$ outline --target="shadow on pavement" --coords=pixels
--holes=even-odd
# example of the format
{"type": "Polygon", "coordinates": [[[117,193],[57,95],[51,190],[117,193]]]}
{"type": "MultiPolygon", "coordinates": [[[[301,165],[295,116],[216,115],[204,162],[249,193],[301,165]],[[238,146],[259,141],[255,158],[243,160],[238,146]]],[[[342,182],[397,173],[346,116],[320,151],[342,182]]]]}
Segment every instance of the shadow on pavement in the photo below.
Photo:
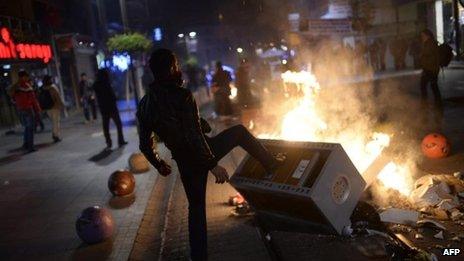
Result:
{"type": "Polygon", "coordinates": [[[83,243],[76,249],[75,250],[72,257],[72,260],[104,260],[108,259],[112,251],[113,247],[113,241],[114,240],[110,239],[98,244],[90,245],[83,243]]]}
{"type": "Polygon", "coordinates": [[[103,149],[103,150],[99,152],[99,153],[95,155],[90,158],[89,157],[89,161],[96,162],[100,161],[108,157],[112,154],[113,151],[111,150],[103,149]]]}
{"type": "Polygon", "coordinates": [[[2,166],[18,161],[22,158],[22,154],[13,154],[15,155],[11,155],[1,158],[0,159],[0,166],[2,166]]]}
{"type": "MultiPolygon", "coordinates": [[[[46,142],[48,143],[44,143],[36,144],[35,147],[37,149],[43,149],[49,147],[53,145],[55,145],[55,143],[51,142],[46,142]]],[[[8,151],[8,153],[18,153],[22,155],[23,155],[25,151],[23,148],[24,147],[19,147],[8,151]]]]}
{"type": "Polygon", "coordinates": [[[109,150],[105,149],[88,159],[91,161],[96,163],[99,165],[104,165],[102,166],[108,165],[117,160],[123,153],[123,148],[118,148],[120,149],[113,150],[109,150]]]}
{"type": "Polygon", "coordinates": [[[130,206],[135,202],[136,198],[135,193],[133,193],[131,194],[123,197],[119,197],[115,196],[110,199],[108,203],[111,208],[116,209],[122,209],[126,208],[130,206]]]}

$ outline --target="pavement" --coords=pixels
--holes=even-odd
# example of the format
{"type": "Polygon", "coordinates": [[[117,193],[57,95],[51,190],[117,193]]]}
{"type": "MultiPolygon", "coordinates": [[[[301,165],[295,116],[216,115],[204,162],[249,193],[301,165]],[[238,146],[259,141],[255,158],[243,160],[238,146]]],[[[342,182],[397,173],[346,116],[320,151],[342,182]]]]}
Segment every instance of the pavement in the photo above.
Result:
{"type": "MultiPolygon", "coordinates": [[[[47,260],[82,259],[80,260],[101,259],[126,260],[129,255],[152,189],[157,177],[153,172],[136,175],[136,189],[134,194],[125,198],[113,198],[107,187],[107,180],[113,171],[127,167],[127,160],[131,153],[138,151],[136,127],[125,127],[124,132],[130,144],[122,148],[116,148],[110,153],[102,153],[105,146],[103,134],[99,123],[85,125],[80,115],[63,120],[63,142],[55,144],[51,142],[50,127],[47,120],[46,132],[35,135],[38,152],[24,155],[19,148],[21,141],[21,134],[1,136],[0,151],[0,260],[20,260],[36,258],[47,260]],[[100,245],[88,246],[79,239],[75,231],[75,222],[80,212],[85,208],[94,205],[100,205],[110,209],[116,224],[115,234],[111,241],[100,245]]],[[[117,134],[112,129],[112,134],[115,139],[117,134]]]]}
{"type": "MultiPolygon", "coordinates": [[[[40,151],[30,154],[22,154],[19,148],[22,139],[19,134],[0,137],[0,260],[15,260],[35,259],[44,260],[104,260],[188,260],[187,202],[175,163],[171,161],[174,171],[168,178],[159,177],[154,170],[141,174],[136,174],[136,188],[134,196],[123,198],[113,198],[107,188],[107,179],[114,170],[127,167],[127,160],[131,153],[138,151],[138,145],[136,127],[126,126],[124,131],[129,144],[123,148],[115,148],[111,154],[106,155],[101,153],[105,145],[100,123],[84,125],[80,115],[75,115],[63,120],[63,142],[56,144],[51,143],[50,127],[47,120],[46,132],[35,135],[40,151]],[[77,216],[84,208],[98,203],[109,209],[115,219],[116,229],[113,239],[97,245],[85,245],[76,235],[74,227],[77,216]]],[[[238,217],[232,214],[233,208],[226,204],[228,197],[236,192],[228,185],[216,185],[211,178],[208,183],[207,208],[210,260],[272,260],[276,255],[282,260],[308,259],[315,260],[334,260],[343,258],[353,260],[385,260],[381,255],[366,257],[366,245],[372,254],[378,246],[376,239],[349,240],[334,236],[323,236],[273,231],[269,235],[274,239],[271,248],[252,217],[238,217]]],[[[442,130],[450,139],[453,145],[453,155],[447,159],[430,163],[424,167],[432,172],[441,173],[464,169],[464,146],[463,142],[464,128],[462,118],[464,111],[464,76],[461,69],[453,67],[445,71],[445,78],[440,78],[445,104],[445,118],[442,130]]],[[[392,103],[382,107],[382,111],[386,112],[388,124],[395,125],[395,129],[408,129],[407,120],[394,118],[396,114],[407,115],[407,118],[414,118],[414,106],[418,91],[418,76],[416,72],[398,76],[374,79],[378,97],[400,100],[405,104],[392,103]],[[402,101],[399,93],[410,95],[402,101]]],[[[220,162],[232,173],[244,155],[243,149],[236,149],[220,162]]],[[[163,145],[159,144],[159,151],[164,159],[170,160],[170,154],[163,145]]],[[[227,126],[213,120],[212,125],[219,131],[227,126]]],[[[428,132],[435,127],[420,128],[419,132],[428,132]]],[[[112,135],[116,137],[113,128],[112,135]]]]}

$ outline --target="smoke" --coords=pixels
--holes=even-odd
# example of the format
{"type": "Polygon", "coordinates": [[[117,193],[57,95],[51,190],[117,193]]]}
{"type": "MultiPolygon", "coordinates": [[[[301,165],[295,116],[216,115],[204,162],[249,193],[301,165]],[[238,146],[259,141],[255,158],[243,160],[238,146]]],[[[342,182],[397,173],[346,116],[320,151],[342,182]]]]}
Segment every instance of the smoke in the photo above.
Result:
{"type": "MultiPolygon", "coordinates": [[[[367,61],[367,55],[363,56],[361,50],[355,50],[350,47],[326,41],[304,50],[299,50],[299,58],[294,62],[293,77],[290,72],[287,77],[294,78],[289,81],[277,81],[266,87],[262,101],[261,121],[253,123],[254,133],[263,138],[273,138],[306,141],[340,143],[361,174],[367,169],[378,156],[382,153],[390,159],[395,168],[385,169],[383,185],[397,189],[405,196],[412,189],[413,175],[417,172],[415,163],[419,155],[415,130],[422,125],[420,117],[412,117],[415,112],[410,109],[418,105],[407,93],[402,92],[396,81],[373,81],[374,71],[367,61]],[[315,81],[308,79],[305,84],[299,83],[300,74],[295,72],[305,69],[315,75],[315,81]]],[[[380,190],[373,191],[379,201],[386,198],[385,187],[380,190]]]]}

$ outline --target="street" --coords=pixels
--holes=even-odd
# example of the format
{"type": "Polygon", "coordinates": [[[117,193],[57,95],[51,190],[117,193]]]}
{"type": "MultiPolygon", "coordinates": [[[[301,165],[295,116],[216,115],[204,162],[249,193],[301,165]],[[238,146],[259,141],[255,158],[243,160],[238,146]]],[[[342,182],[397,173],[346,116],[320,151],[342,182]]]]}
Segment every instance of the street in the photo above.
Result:
{"type": "MultiPolygon", "coordinates": [[[[21,133],[0,136],[0,256],[2,260],[39,259],[43,260],[70,259],[87,260],[91,259],[134,260],[161,260],[188,260],[187,202],[174,162],[170,161],[169,151],[160,143],[159,150],[162,157],[174,165],[174,173],[168,178],[160,177],[153,168],[147,173],[135,174],[136,182],[135,194],[124,198],[113,198],[107,187],[107,180],[113,171],[127,167],[127,161],[131,153],[138,152],[137,129],[133,126],[124,126],[124,132],[129,144],[122,148],[114,148],[110,154],[101,153],[105,145],[100,123],[84,124],[82,115],[77,113],[63,121],[63,142],[52,144],[50,128],[48,123],[45,131],[36,135],[37,153],[21,154],[21,133]],[[85,245],[75,233],[75,221],[81,210],[96,204],[109,208],[114,218],[117,230],[111,240],[95,245],[85,245]]],[[[272,255],[252,216],[239,217],[232,214],[233,208],[227,205],[228,198],[235,193],[230,185],[216,185],[210,176],[207,193],[208,239],[210,260],[271,260],[272,255]]],[[[382,257],[369,257],[358,247],[366,242],[364,238],[349,239],[336,236],[323,236],[281,232],[272,232],[272,248],[282,260],[333,260],[337,259],[364,260],[386,260],[382,257]]],[[[464,123],[461,119],[464,113],[464,68],[453,67],[445,70],[445,77],[440,79],[445,108],[443,133],[450,139],[452,146],[451,157],[442,160],[426,161],[420,163],[425,170],[431,173],[452,173],[464,170],[464,123]]],[[[410,95],[406,100],[417,100],[418,72],[412,72],[407,76],[382,79],[376,83],[380,97],[399,90],[410,95]]],[[[409,129],[404,120],[396,121],[393,114],[413,115],[409,106],[401,108],[387,108],[387,125],[394,125],[393,129],[409,129]],[[389,114],[390,109],[395,113],[389,114]]],[[[233,173],[244,155],[243,149],[236,149],[221,161],[229,173],[233,173]]],[[[440,257],[440,250],[432,248],[435,244],[460,246],[449,240],[416,241],[420,247],[429,248],[440,257]]],[[[211,121],[216,133],[226,126],[216,121],[211,121]]],[[[425,126],[419,131],[425,134],[432,130],[425,126]]],[[[371,240],[372,248],[367,253],[375,252],[375,240],[371,240]]],[[[208,114],[208,104],[203,111],[208,114]]],[[[117,134],[112,130],[113,139],[117,134]]]]}

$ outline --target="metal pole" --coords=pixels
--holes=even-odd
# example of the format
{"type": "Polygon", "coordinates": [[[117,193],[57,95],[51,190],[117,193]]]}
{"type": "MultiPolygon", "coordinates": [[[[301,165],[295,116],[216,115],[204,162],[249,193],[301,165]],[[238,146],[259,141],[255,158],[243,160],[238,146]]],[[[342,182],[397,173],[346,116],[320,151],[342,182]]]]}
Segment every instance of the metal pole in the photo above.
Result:
{"type": "MultiPolygon", "coordinates": [[[[54,34],[52,34],[52,48],[55,55],[54,60],[55,65],[57,73],[58,79],[59,88],[63,102],[66,104],[65,96],[63,88],[62,78],[61,77],[60,66],[59,55],[57,51],[56,44],[56,39],[54,34]]],[[[68,118],[68,114],[66,106],[64,106],[64,116],[68,118]]]]}
{"type": "Polygon", "coordinates": [[[125,0],[119,0],[120,7],[121,11],[121,15],[124,31],[125,33],[128,29],[128,21],[127,17],[126,2],[125,0]]]}
{"type": "Polygon", "coordinates": [[[456,60],[460,61],[461,50],[461,33],[459,19],[459,15],[458,0],[454,0],[453,3],[454,24],[455,34],[455,39],[456,51],[457,55],[456,56],[456,60]]]}

